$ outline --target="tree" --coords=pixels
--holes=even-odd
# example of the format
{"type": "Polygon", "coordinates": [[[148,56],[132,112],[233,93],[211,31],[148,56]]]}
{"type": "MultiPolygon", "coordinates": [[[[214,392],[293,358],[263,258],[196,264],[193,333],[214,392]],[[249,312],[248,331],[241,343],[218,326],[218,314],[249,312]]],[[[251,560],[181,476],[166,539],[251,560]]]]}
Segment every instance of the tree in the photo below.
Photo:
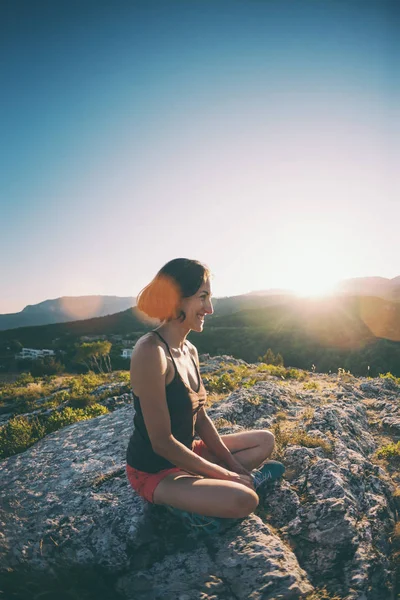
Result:
{"type": "Polygon", "coordinates": [[[110,372],[112,368],[109,354],[112,346],[111,342],[106,341],[97,341],[89,343],[84,343],[78,346],[74,361],[84,364],[89,370],[98,370],[98,372],[104,373],[104,370],[110,372]]]}
{"type": "Polygon", "coordinates": [[[268,348],[267,352],[262,357],[258,357],[258,361],[261,362],[265,362],[263,363],[279,366],[283,366],[284,362],[283,363],[283,358],[279,352],[276,357],[271,348],[268,348]]]}

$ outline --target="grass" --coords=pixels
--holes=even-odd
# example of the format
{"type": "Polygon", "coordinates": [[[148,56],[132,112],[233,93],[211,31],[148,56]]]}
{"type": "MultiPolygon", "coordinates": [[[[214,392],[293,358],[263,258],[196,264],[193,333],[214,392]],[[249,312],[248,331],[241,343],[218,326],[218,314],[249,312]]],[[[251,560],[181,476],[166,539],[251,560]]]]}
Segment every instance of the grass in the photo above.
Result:
{"type": "Polygon", "coordinates": [[[103,374],[96,374],[92,372],[77,376],[59,376],[33,377],[29,374],[23,373],[13,382],[5,381],[0,384],[0,406],[4,411],[9,411],[12,416],[0,429],[0,460],[25,450],[47,435],[62,428],[78,421],[90,419],[109,412],[109,410],[98,402],[116,394],[113,388],[104,390],[96,396],[92,393],[102,385],[119,383],[118,395],[130,390],[130,376],[127,370],[103,374]],[[24,415],[38,409],[41,411],[35,415],[24,415]]]}
{"type": "Polygon", "coordinates": [[[300,419],[305,422],[310,422],[313,418],[315,413],[315,409],[312,407],[308,407],[304,409],[300,415],[300,419]]]}
{"type": "Polygon", "coordinates": [[[400,463],[400,442],[395,443],[390,443],[380,448],[375,452],[375,456],[386,460],[394,465],[398,466],[400,463]]]}
{"type": "Polygon", "coordinates": [[[272,376],[282,380],[294,379],[300,381],[305,380],[308,376],[305,372],[298,369],[272,365],[260,364],[256,366],[238,365],[223,364],[219,369],[212,374],[204,375],[202,378],[206,389],[209,394],[227,394],[240,387],[249,388],[253,387],[258,381],[264,381],[268,379],[272,376]]]}
{"type": "Polygon", "coordinates": [[[220,418],[215,419],[214,424],[217,429],[218,430],[227,427],[231,427],[234,423],[222,417],[220,418]]]}
{"type": "Polygon", "coordinates": [[[303,389],[308,390],[320,390],[321,388],[320,384],[317,382],[311,380],[303,384],[303,389]]]}
{"type": "Polygon", "coordinates": [[[0,428],[0,459],[3,459],[26,450],[45,436],[66,426],[79,421],[90,419],[109,412],[107,408],[99,404],[95,404],[84,408],[80,408],[74,409],[70,407],[66,407],[60,411],[53,411],[49,416],[39,415],[29,419],[22,415],[18,415],[10,419],[5,425],[0,428]]]}
{"type": "Polygon", "coordinates": [[[284,428],[279,421],[272,425],[272,432],[274,433],[275,437],[276,452],[278,456],[282,456],[285,448],[288,446],[298,445],[313,448],[321,447],[327,455],[331,455],[333,451],[333,445],[318,436],[314,436],[309,434],[297,424],[288,424],[284,428]]]}
{"type": "Polygon", "coordinates": [[[389,372],[385,373],[387,374],[379,374],[379,378],[384,379],[388,379],[392,380],[395,384],[400,385],[400,377],[396,377],[389,372]]]}
{"type": "Polygon", "coordinates": [[[275,420],[278,421],[287,420],[287,414],[283,411],[278,411],[275,415],[275,420]]]}
{"type": "Polygon", "coordinates": [[[312,592],[306,596],[304,600],[344,600],[339,596],[335,595],[331,595],[327,590],[325,586],[322,588],[316,589],[312,592]]]}

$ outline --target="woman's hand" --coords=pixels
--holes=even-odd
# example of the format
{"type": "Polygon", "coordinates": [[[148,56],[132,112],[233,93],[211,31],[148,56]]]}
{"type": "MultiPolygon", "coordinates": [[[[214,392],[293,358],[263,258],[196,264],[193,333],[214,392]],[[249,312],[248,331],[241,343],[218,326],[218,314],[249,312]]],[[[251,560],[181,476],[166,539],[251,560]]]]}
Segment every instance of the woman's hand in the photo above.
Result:
{"type": "Polygon", "coordinates": [[[239,474],[231,471],[227,471],[227,475],[226,479],[238,483],[240,483],[248,487],[254,491],[255,489],[252,477],[248,474],[239,474]]]}
{"type": "Polygon", "coordinates": [[[229,460],[226,464],[229,470],[239,474],[246,475],[250,476],[250,471],[248,471],[232,454],[229,460]]]}

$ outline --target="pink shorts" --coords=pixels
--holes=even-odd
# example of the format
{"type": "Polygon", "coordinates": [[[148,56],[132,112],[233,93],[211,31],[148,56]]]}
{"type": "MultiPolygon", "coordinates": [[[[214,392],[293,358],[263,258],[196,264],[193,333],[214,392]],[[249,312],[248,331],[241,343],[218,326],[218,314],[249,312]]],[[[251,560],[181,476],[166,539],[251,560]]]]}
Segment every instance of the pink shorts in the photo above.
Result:
{"type": "MultiPolygon", "coordinates": [[[[175,467],[162,470],[156,473],[151,473],[140,471],[126,464],[126,471],[128,480],[131,486],[137,493],[148,501],[153,503],[153,495],[155,489],[162,479],[172,473],[183,470],[181,468],[175,467]]],[[[209,452],[205,443],[201,440],[194,440],[192,451],[202,457],[206,451],[209,457],[209,452]]]]}

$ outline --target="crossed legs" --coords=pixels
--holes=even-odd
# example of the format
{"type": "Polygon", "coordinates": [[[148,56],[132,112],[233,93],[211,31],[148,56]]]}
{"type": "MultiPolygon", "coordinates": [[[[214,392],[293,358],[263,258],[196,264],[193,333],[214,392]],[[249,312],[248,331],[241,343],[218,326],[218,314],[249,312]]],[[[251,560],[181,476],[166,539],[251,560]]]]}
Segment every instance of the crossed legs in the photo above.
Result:
{"type": "MultiPolygon", "coordinates": [[[[258,495],[248,487],[236,482],[196,476],[182,470],[171,474],[166,477],[159,483],[154,492],[154,503],[170,505],[182,510],[209,516],[232,518],[242,518],[254,511],[258,504],[258,495]]],[[[251,430],[232,434],[222,435],[221,438],[230,451],[241,464],[249,470],[259,467],[269,458],[274,448],[274,436],[269,430],[251,430]]],[[[215,462],[216,458],[211,452],[202,455],[211,462],[215,462]]]]}

